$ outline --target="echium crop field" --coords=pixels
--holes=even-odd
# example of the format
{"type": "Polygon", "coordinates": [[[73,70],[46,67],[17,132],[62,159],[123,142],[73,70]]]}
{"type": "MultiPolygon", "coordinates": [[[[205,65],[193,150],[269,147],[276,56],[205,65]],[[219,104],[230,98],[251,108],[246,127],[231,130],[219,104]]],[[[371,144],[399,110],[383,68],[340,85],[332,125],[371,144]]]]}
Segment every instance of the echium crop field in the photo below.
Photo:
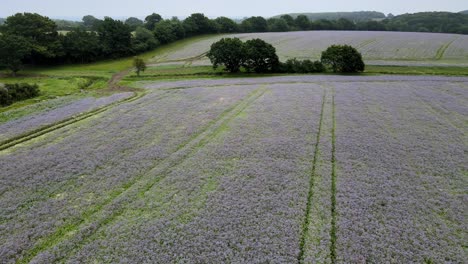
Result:
{"type": "MultiPolygon", "coordinates": [[[[467,263],[468,164],[467,160],[468,78],[379,76],[292,76],[280,77],[145,83],[145,96],[122,102],[92,115],[0,151],[0,263],[344,263],[467,263]]],[[[90,109],[89,102],[83,101],[38,115],[0,125],[1,141],[20,133],[15,124],[30,128],[56,121],[59,112],[65,117],[81,109],[90,109]]]]}
{"type": "Polygon", "coordinates": [[[191,60],[191,65],[210,65],[208,60],[204,55],[210,50],[210,45],[224,37],[237,37],[244,40],[255,38],[261,38],[275,47],[281,60],[285,60],[294,58],[318,60],[325,49],[329,46],[335,44],[345,44],[353,46],[361,53],[366,64],[383,65],[404,65],[435,66],[439,65],[468,66],[468,35],[432,33],[398,32],[379,32],[371,31],[367,32],[345,31],[303,31],[301,32],[261,33],[236,34],[216,36],[208,36],[203,39],[188,43],[177,50],[160,54],[152,60],[157,63],[183,61],[191,60]]]}

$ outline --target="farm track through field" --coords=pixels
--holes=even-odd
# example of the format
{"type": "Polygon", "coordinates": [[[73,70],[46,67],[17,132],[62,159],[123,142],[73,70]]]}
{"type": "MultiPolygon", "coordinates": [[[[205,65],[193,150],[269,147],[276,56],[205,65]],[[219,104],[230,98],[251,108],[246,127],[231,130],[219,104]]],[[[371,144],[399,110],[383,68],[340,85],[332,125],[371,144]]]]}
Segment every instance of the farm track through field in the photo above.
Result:
{"type": "MultiPolygon", "coordinates": [[[[56,187],[51,189],[53,190],[45,189],[42,191],[38,191],[38,193],[46,195],[39,196],[42,198],[32,197],[26,201],[20,203],[15,211],[18,214],[29,209],[33,206],[39,202],[47,200],[49,198],[62,192],[75,184],[76,179],[81,176],[81,174],[73,178],[71,178],[63,182],[56,183],[56,187]]],[[[154,102],[154,100],[160,100],[168,97],[172,95],[168,93],[164,93],[151,100],[154,102]]],[[[139,150],[134,148],[134,151],[130,151],[127,149],[122,150],[131,154],[139,150]]],[[[135,108],[131,109],[124,113],[128,114],[137,110],[135,108]]],[[[109,162],[104,163],[101,167],[106,167],[111,161],[107,161],[109,162]]],[[[0,215],[0,223],[1,225],[4,221],[0,215]]],[[[5,193],[0,193],[0,198],[1,196],[5,193]]]]}
{"type": "Polygon", "coordinates": [[[142,97],[146,93],[135,93],[134,96],[121,100],[99,108],[94,110],[77,115],[71,117],[49,125],[44,126],[26,133],[13,137],[2,142],[0,142],[0,151],[10,148],[21,143],[25,142],[67,126],[86,119],[106,111],[118,105],[131,102],[136,100],[142,97]]]}
{"type": "Polygon", "coordinates": [[[446,51],[450,46],[450,45],[456,41],[459,37],[457,37],[455,38],[449,42],[443,45],[437,50],[435,58],[437,60],[441,60],[443,57],[446,51]]]}
{"type": "Polygon", "coordinates": [[[206,56],[208,53],[209,52],[204,52],[204,53],[191,57],[184,58],[178,59],[166,60],[165,61],[163,57],[162,60],[156,62],[148,65],[146,66],[157,66],[162,63],[168,63],[181,62],[185,62],[184,67],[186,66],[190,66],[193,62],[194,61],[199,60],[206,56]]]}
{"type": "Polygon", "coordinates": [[[335,154],[336,150],[336,138],[335,134],[336,130],[336,115],[335,110],[336,112],[335,99],[335,90],[333,90],[332,101],[332,154],[331,161],[332,165],[331,180],[331,195],[332,193],[331,200],[331,223],[330,238],[331,236],[330,251],[331,261],[333,264],[336,263],[336,239],[337,241],[336,234],[337,230],[336,229],[336,214],[337,216],[336,207],[336,182],[337,178],[336,171],[336,158],[335,154]]]}
{"type": "MultiPolygon", "coordinates": [[[[40,127],[31,131],[19,135],[5,140],[0,142],[0,151],[4,150],[46,134],[88,118],[106,111],[118,105],[132,102],[144,96],[147,92],[134,92],[134,95],[130,97],[98,108],[87,112],[82,113],[48,125],[40,127]]],[[[132,69],[128,69],[117,73],[112,76],[108,83],[108,89],[113,90],[134,90],[127,87],[123,87],[118,84],[132,69]]]]}
{"type": "MultiPolygon", "coordinates": [[[[80,250],[87,242],[92,241],[98,230],[99,229],[110,224],[121,215],[130,208],[124,207],[135,200],[142,199],[148,191],[149,191],[157,184],[174,170],[178,166],[191,157],[200,149],[204,147],[208,143],[215,137],[222,133],[230,122],[238,116],[255,101],[264,94],[266,90],[264,89],[254,91],[246,100],[233,108],[239,108],[235,111],[233,110],[225,119],[220,120],[219,124],[215,126],[213,130],[203,137],[192,146],[188,147],[188,152],[183,154],[180,158],[170,163],[154,173],[147,183],[141,187],[139,191],[133,195],[131,199],[118,209],[113,211],[108,217],[98,220],[99,222],[94,224],[99,227],[95,229],[93,233],[77,242],[73,242],[73,249],[69,250],[67,254],[64,258],[68,258],[80,250]]],[[[172,197],[177,196],[178,192],[175,192],[172,197]]],[[[146,173],[147,174],[151,173],[151,171],[146,173]]]]}
{"type": "Polygon", "coordinates": [[[212,137],[216,136],[219,131],[257,99],[265,93],[266,88],[258,88],[234,105],[228,108],[222,113],[184,143],[177,147],[173,154],[151,168],[146,172],[134,178],[128,182],[121,188],[116,190],[110,194],[108,199],[85,212],[79,220],[59,227],[56,231],[47,237],[42,239],[32,248],[25,253],[23,258],[18,259],[17,263],[27,263],[34,259],[38,254],[49,249],[66,248],[64,252],[68,252],[80,245],[98,229],[110,222],[124,211],[125,206],[132,202],[156,184],[175,167],[188,158],[200,148],[210,141],[212,137]]]}
{"type": "Polygon", "coordinates": [[[319,153],[319,149],[320,137],[322,129],[323,116],[325,105],[326,94],[326,90],[324,89],[322,98],[322,102],[319,122],[315,145],[314,147],[314,151],[312,163],[312,167],[309,180],[309,188],[307,198],[306,208],[305,213],[304,220],[302,228],[300,241],[299,248],[298,263],[304,263],[304,258],[306,239],[309,229],[310,219],[310,214],[311,210],[313,193],[315,182],[317,161],[319,153]]]}

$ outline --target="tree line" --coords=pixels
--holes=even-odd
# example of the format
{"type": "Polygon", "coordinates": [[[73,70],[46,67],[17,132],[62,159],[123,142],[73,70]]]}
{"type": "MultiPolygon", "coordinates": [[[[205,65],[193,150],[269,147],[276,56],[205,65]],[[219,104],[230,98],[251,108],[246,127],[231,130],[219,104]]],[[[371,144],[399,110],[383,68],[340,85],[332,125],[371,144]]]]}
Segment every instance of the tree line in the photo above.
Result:
{"type": "Polygon", "coordinates": [[[49,18],[35,13],[19,13],[5,19],[4,23],[0,27],[0,64],[8,68],[14,73],[20,70],[23,64],[43,64],[48,65],[70,63],[86,63],[104,59],[111,59],[138,54],[155,48],[160,45],[170,43],[184,38],[203,34],[224,33],[280,32],[300,30],[375,30],[441,32],[468,34],[468,15],[460,13],[434,12],[402,15],[380,21],[360,21],[356,22],[343,18],[332,20],[320,19],[312,22],[306,15],[299,15],[294,18],[290,15],[266,19],[260,16],[253,16],[238,23],[226,17],[211,19],[200,13],[193,14],[182,21],[175,17],[168,19],[164,19],[158,14],[154,13],[149,15],[143,20],[133,17],[121,21],[106,17],[102,20],[90,15],[84,16],[81,24],[65,34],[58,34],[58,23],[49,18]]]}

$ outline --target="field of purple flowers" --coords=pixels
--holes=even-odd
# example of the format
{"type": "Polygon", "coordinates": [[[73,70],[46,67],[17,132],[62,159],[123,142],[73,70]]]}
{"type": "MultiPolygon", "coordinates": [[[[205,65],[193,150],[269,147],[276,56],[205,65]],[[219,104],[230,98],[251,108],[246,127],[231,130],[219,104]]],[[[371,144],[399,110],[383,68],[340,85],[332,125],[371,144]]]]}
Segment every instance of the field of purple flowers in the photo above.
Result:
{"type": "Polygon", "coordinates": [[[467,256],[466,250],[468,198],[466,124],[468,120],[468,78],[377,76],[299,76],[246,79],[202,80],[147,84],[148,93],[139,99],[117,105],[109,110],[6,149],[0,152],[0,263],[338,263],[463,263],[467,256]]]}
{"type": "Polygon", "coordinates": [[[196,65],[211,65],[204,55],[209,51],[210,45],[224,37],[237,37],[243,40],[255,38],[260,38],[273,45],[276,49],[279,57],[283,61],[291,58],[319,60],[321,52],[331,45],[336,44],[347,44],[356,47],[363,56],[366,64],[388,65],[468,65],[468,36],[464,35],[435,33],[396,32],[358,31],[304,31],[302,32],[280,32],[235,34],[209,37],[189,43],[177,50],[153,58],[153,62],[163,63],[167,62],[186,61],[196,65]]]}

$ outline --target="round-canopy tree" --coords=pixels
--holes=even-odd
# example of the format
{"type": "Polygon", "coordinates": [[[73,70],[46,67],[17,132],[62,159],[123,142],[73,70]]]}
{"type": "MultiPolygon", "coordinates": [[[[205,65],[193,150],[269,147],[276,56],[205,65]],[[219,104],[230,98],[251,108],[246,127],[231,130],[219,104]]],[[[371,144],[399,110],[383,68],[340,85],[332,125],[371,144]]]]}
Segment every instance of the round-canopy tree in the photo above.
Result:
{"type": "Polygon", "coordinates": [[[362,56],[354,47],[347,45],[332,45],[323,52],[321,56],[321,62],[326,65],[332,68],[333,72],[352,73],[363,72],[365,68],[365,65],[363,61],[362,56]]]}
{"type": "Polygon", "coordinates": [[[254,39],[246,41],[245,46],[245,59],[244,67],[249,71],[253,70],[257,73],[262,73],[274,71],[279,67],[279,59],[276,53],[276,49],[270,44],[260,39],[254,39]]]}
{"type": "Polygon", "coordinates": [[[232,72],[239,72],[241,66],[245,60],[245,51],[243,42],[238,38],[222,38],[221,40],[212,44],[210,50],[207,55],[213,65],[215,69],[220,65],[224,65],[226,70],[232,72]]]}

